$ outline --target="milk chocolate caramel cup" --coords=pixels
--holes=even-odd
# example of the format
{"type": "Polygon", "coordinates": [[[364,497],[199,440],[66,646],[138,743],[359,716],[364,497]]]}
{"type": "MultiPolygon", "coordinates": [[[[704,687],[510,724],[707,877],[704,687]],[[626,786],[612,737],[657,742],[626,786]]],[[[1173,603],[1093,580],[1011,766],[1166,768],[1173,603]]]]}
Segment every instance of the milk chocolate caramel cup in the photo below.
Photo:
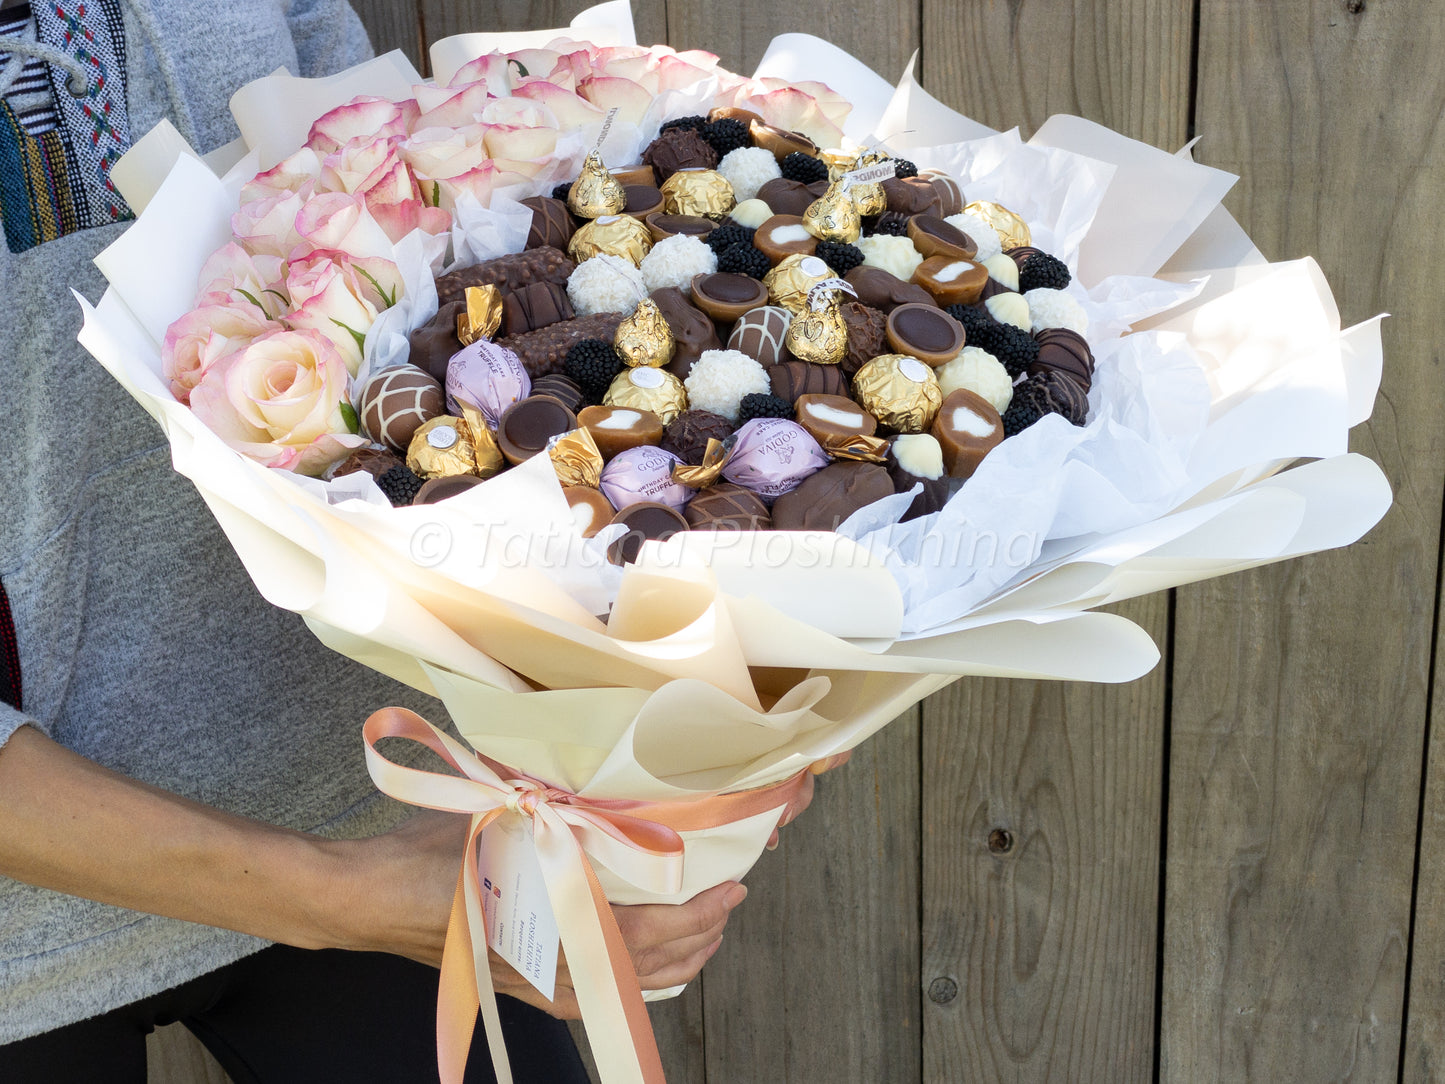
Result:
{"type": "Polygon", "coordinates": [[[705,239],[718,225],[712,220],[698,216],[670,214],[660,210],[646,216],[644,220],[655,242],[674,235],[682,234],[705,239]]]}
{"type": "Polygon", "coordinates": [[[965,344],[965,330],[958,320],[935,306],[919,304],[903,304],[892,310],[886,319],[885,336],[894,353],[910,355],[934,367],[941,366],[956,357],[965,344]]]}
{"type": "Polygon", "coordinates": [[[578,423],[590,432],[604,460],[610,460],[619,453],[633,447],[660,444],[664,427],[660,418],[649,410],[612,406],[587,406],[577,416],[578,423]]]}
{"type": "Polygon", "coordinates": [[[481,483],[482,479],[473,475],[436,476],[424,482],[412,500],[412,506],[434,504],[460,494],[481,483]]]}
{"type": "Polygon", "coordinates": [[[986,399],[966,389],[958,389],[945,398],[930,428],[930,433],[937,439],[942,451],[944,466],[952,477],[967,479],[972,475],[985,456],[1004,439],[1004,430],[998,413],[986,399]]]}
{"type": "Polygon", "coordinates": [[[877,422],[875,418],[852,400],[844,396],[817,394],[804,394],[795,401],[795,420],[822,444],[825,437],[836,434],[872,436],[876,432],[877,422]]]}
{"type": "Polygon", "coordinates": [[[764,254],[774,266],[793,254],[812,255],[818,244],[818,238],[808,231],[801,216],[787,214],[777,214],[766,220],[755,230],[752,245],[764,254]]]}
{"type": "Polygon", "coordinates": [[[628,184],[624,186],[625,202],[621,213],[645,222],[648,215],[663,211],[664,201],[660,189],[650,184],[628,184]]]}
{"type": "Polygon", "coordinates": [[[926,289],[940,306],[975,304],[981,297],[990,277],[986,267],[968,258],[959,258],[940,254],[928,257],[915,270],[911,280],[926,289]]]}
{"type": "Polygon", "coordinates": [[[691,284],[692,298],[697,307],[718,323],[731,324],[746,312],[768,302],[768,289],[757,280],[745,275],[726,272],[716,272],[711,274],[700,274],[694,277],[691,284]]]}
{"type": "Polygon", "coordinates": [[[626,166],[610,168],[609,172],[625,189],[631,186],[646,186],[657,187],[657,178],[652,166],[646,163],[640,162],[626,166]]]}
{"type": "Polygon", "coordinates": [[[960,259],[972,259],[977,251],[977,245],[968,235],[939,216],[923,214],[912,216],[908,222],[908,236],[918,251],[924,258],[939,255],[960,259]]]}
{"type": "Polygon", "coordinates": [[[608,561],[621,565],[635,562],[644,542],[651,540],[661,540],[688,529],[687,521],[681,513],[664,504],[653,502],[637,502],[616,513],[610,523],[623,525],[628,530],[608,547],[608,561]]]}
{"type": "Polygon", "coordinates": [[[516,465],[545,450],[551,438],[577,428],[577,419],[561,402],[548,396],[533,396],[511,405],[502,415],[497,430],[498,442],[504,456],[510,464],[516,465]]]}
{"type": "Polygon", "coordinates": [[[755,121],[750,124],[750,132],[755,146],[771,151],[779,162],[792,153],[800,152],[816,158],[820,152],[816,144],[803,133],[788,130],[769,124],[755,121]]]}
{"type": "Polygon", "coordinates": [[[572,514],[573,519],[583,538],[591,538],[612,520],[615,512],[610,503],[597,489],[578,486],[564,487],[563,492],[572,514]]]}

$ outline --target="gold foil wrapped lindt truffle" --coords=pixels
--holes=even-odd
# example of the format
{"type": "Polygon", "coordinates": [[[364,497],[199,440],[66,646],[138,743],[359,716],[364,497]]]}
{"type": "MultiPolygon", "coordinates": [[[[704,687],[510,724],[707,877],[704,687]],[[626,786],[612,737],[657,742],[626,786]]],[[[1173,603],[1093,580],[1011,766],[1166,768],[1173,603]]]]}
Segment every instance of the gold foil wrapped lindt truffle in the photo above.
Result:
{"type": "Polygon", "coordinates": [[[721,440],[709,438],[701,463],[697,465],[678,463],[673,467],[672,478],[676,483],[698,490],[706,489],[716,484],[720,479],[728,458],[737,442],[737,434],[732,434],[721,440]]]}
{"type": "Polygon", "coordinates": [[[413,437],[407,451],[406,464],[413,473],[424,479],[457,475],[470,475],[478,473],[471,429],[463,419],[444,415],[429,420],[419,427],[413,437]]]}
{"type": "Polygon", "coordinates": [[[578,178],[568,191],[567,204],[572,213],[582,218],[595,219],[601,216],[620,214],[627,202],[623,186],[603,164],[599,153],[594,150],[586,158],[578,178]]]}
{"type": "Polygon", "coordinates": [[[914,357],[898,354],[886,354],[875,358],[862,367],[854,377],[853,386],[854,398],[877,419],[880,425],[898,433],[917,433],[926,432],[937,414],[943,398],[936,376],[931,368],[914,357]]]}
{"type": "Polygon", "coordinates": [[[661,187],[665,212],[669,214],[695,216],[719,220],[736,205],[736,199],[731,184],[714,170],[684,169],[673,174],[661,187]]]}
{"type": "Polygon", "coordinates": [[[864,434],[830,433],[815,436],[823,450],[833,459],[850,459],[864,462],[885,463],[890,443],[888,439],[864,434]]]}
{"type": "Polygon", "coordinates": [[[964,206],[964,213],[974,214],[994,228],[999,235],[1001,246],[1006,251],[1013,248],[1028,246],[1032,244],[1031,232],[1027,224],[1020,216],[996,203],[985,201],[974,201],[964,206]]]}
{"type": "Polygon", "coordinates": [[[568,246],[568,255],[579,263],[602,253],[618,256],[638,267],[653,245],[652,232],[638,219],[625,215],[603,215],[584,225],[575,232],[568,246]]]}
{"type": "Polygon", "coordinates": [[[503,296],[495,285],[465,287],[465,311],[457,314],[457,337],[464,348],[480,338],[492,338],[500,326],[503,315],[503,296]]]}
{"type": "Polygon", "coordinates": [[[596,489],[599,483],[603,466],[603,458],[590,431],[585,426],[551,438],[546,449],[561,486],[581,486],[596,489]]]}
{"type": "Polygon", "coordinates": [[[665,426],[687,407],[687,398],[683,382],[666,370],[648,367],[627,368],[614,379],[603,396],[602,405],[622,407],[651,411],[659,417],[665,426]]]}
{"type": "Polygon", "coordinates": [[[804,312],[807,306],[808,291],[815,285],[833,275],[824,261],[815,256],[795,254],[781,261],[763,278],[763,284],[768,290],[770,303],[784,307],[795,316],[804,312]]]}
{"type": "Polygon", "coordinates": [[[847,326],[841,313],[840,304],[844,294],[856,296],[851,286],[841,279],[829,278],[813,286],[808,295],[808,310],[790,322],[784,338],[786,349],[799,360],[815,364],[833,365],[842,361],[848,349],[847,326]]]}
{"type": "Polygon", "coordinates": [[[861,234],[861,218],[853,200],[840,182],[830,185],[825,194],[809,206],[802,217],[804,228],[813,236],[823,241],[830,241],[850,244],[858,239],[861,234]]]}
{"type": "Polygon", "coordinates": [[[628,367],[663,367],[672,360],[676,346],[674,334],[655,301],[647,297],[639,302],[637,309],[619,325],[614,341],[615,348],[628,367]]]}

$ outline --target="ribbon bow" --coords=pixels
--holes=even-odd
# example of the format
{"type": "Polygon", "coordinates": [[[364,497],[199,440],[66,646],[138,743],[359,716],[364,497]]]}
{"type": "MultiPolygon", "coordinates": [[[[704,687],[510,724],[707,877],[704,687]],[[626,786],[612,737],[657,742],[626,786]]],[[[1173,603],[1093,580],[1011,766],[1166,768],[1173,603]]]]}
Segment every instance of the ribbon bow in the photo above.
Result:
{"type": "Polygon", "coordinates": [[[477,1014],[480,1008],[499,1084],[513,1084],[488,963],[477,841],[483,830],[506,812],[531,818],[538,858],[596,1063],[605,1082],[666,1083],[636,971],[588,854],[637,887],[656,895],[673,895],[681,889],[685,846],[679,832],[718,827],[794,803],[806,781],[807,769],[770,787],[684,802],[656,802],[583,798],[498,763],[467,748],[410,711],[388,707],[370,716],[363,728],[367,766],[378,789],[394,798],[424,808],[468,814],[472,817],[444,947],[438,1007],[438,1068],[442,1084],[461,1083],[477,1014]],[[429,747],[461,775],[455,776],[401,766],[380,755],[374,744],[383,737],[405,738],[429,747]]]}

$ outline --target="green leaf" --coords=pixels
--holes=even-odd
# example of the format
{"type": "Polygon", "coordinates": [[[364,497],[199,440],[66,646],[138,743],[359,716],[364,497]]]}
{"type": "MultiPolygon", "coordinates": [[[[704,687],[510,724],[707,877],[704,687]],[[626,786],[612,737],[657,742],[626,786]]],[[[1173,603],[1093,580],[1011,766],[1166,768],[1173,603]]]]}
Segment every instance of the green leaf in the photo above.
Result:
{"type": "Polygon", "coordinates": [[[525,66],[519,61],[515,59],[511,59],[510,62],[516,66],[519,76],[523,78],[529,77],[529,72],[525,66]]]}
{"type": "Polygon", "coordinates": [[[397,300],[397,290],[395,286],[389,295],[374,276],[361,267],[353,265],[356,271],[366,278],[373,286],[384,302],[386,308],[394,306],[397,300]]]}
{"type": "Polygon", "coordinates": [[[339,404],[340,412],[349,432],[353,434],[358,434],[360,428],[358,415],[353,407],[343,399],[339,404]]]}
{"type": "Polygon", "coordinates": [[[241,294],[245,299],[260,309],[270,319],[270,314],[255,296],[241,287],[237,286],[237,292],[241,294]]]}
{"type": "Polygon", "coordinates": [[[357,344],[358,350],[364,354],[365,346],[365,334],[350,327],[343,322],[333,317],[331,321],[349,333],[357,344]]]}
{"type": "Polygon", "coordinates": [[[439,207],[440,203],[440,186],[438,181],[433,181],[432,200],[432,205],[439,207]]]}

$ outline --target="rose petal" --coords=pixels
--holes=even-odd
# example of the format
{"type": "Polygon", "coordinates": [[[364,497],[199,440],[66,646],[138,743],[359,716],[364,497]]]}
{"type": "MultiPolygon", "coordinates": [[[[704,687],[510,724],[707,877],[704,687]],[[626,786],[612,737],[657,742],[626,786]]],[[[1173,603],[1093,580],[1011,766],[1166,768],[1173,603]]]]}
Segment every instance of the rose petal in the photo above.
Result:
{"type": "Polygon", "coordinates": [[[579,84],[579,95],[605,112],[615,107],[619,110],[618,120],[640,125],[654,97],[647,90],[631,80],[613,77],[592,77],[579,84]]]}
{"type": "Polygon", "coordinates": [[[308,136],[306,145],[323,154],[329,153],[354,139],[368,141],[406,135],[419,110],[414,100],[396,103],[379,98],[360,96],[348,103],[325,114],[313,124],[308,136]]]}
{"type": "Polygon", "coordinates": [[[419,229],[429,234],[440,235],[447,233],[451,227],[451,216],[447,210],[430,204],[419,198],[399,202],[374,204],[368,201],[368,209],[372,216],[394,244],[399,242],[412,231],[419,229]]]}
{"type": "Polygon", "coordinates": [[[606,110],[594,105],[568,90],[549,82],[537,81],[516,88],[515,96],[543,104],[548,108],[562,128],[573,128],[601,122],[606,110]]]}

